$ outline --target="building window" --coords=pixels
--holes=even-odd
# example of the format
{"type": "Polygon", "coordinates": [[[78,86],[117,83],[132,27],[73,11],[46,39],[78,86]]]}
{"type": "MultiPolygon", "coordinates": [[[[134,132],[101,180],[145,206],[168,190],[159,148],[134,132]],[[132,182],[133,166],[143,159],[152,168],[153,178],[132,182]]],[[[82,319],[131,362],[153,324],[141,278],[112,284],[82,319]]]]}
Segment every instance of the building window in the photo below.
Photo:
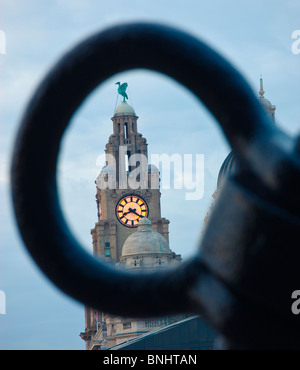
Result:
{"type": "Polygon", "coordinates": [[[105,242],[105,257],[111,257],[110,242],[105,242]]]}
{"type": "Polygon", "coordinates": [[[155,328],[159,326],[160,326],[158,321],[145,321],[145,327],[148,328],[155,328]]]}
{"type": "Polygon", "coordinates": [[[126,322],[128,323],[123,323],[123,330],[127,329],[131,329],[131,322],[126,322]]]}

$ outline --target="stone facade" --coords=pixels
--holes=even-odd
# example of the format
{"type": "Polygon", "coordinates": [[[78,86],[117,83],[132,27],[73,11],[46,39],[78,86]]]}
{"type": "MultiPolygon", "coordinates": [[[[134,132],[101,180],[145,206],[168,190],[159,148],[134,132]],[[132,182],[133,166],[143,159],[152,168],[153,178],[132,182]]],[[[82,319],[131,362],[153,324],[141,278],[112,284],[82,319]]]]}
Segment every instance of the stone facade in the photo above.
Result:
{"type": "MultiPolygon", "coordinates": [[[[94,255],[103,259],[121,269],[135,270],[160,268],[168,266],[173,266],[181,262],[181,257],[170,250],[169,243],[169,220],[161,217],[160,190],[159,185],[160,181],[159,171],[155,166],[148,163],[148,146],[147,141],[137,130],[137,117],[133,108],[124,101],[117,108],[113,117],[113,133],[109,138],[105,148],[106,163],[96,180],[96,201],[98,213],[98,220],[91,231],[94,255]],[[138,166],[130,159],[137,154],[142,162],[138,166]],[[133,187],[131,182],[133,173],[138,173],[133,187]],[[130,220],[119,216],[128,214],[133,210],[130,220]],[[127,206],[127,212],[121,212],[127,206]],[[121,200],[125,199],[123,206],[121,200]],[[143,212],[138,216],[138,212],[143,212]]],[[[169,324],[182,318],[183,316],[163,318],[154,320],[137,320],[112,316],[98,311],[90,307],[85,307],[85,332],[79,334],[86,343],[86,349],[95,349],[108,348],[123,342],[161,326],[169,324]]]]}
{"type": "Polygon", "coordinates": [[[148,156],[148,148],[147,140],[137,130],[137,117],[132,107],[123,101],[117,108],[115,114],[112,118],[113,124],[113,133],[110,137],[105,149],[106,157],[106,165],[100,173],[96,181],[96,199],[98,210],[98,221],[95,226],[91,231],[93,242],[93,249],[96,254],[109,258],[116,262],[119,262],[123,245],[125,241],[136,229],[125,227],[116,219],[116,205],[121,198],[127,195],[134,195],[142,197],[146,202],[149,209],[149,213],[148,217],[151,221],[153,229],[159,232],[169,241],[169,221],[161,216],[161,210],[160,199],[161,195],[159,187],[159,173],[155,166],[146,164],[145,168],[147,171],[147,185],[142,189],[142,185],[136,189],[132,189],[128,180],[129,176],[137,167],[126,163],[126,157],[130,157],[136,155],[143,155],[147,160],[148,156]],[[104,186],[98,186],[102,181],[109,180],[108,177],[115,178],[115,184],[110,188],[104,189],[104,186]],[[110,257],[108,251],[105,255],[105,244],[107,247],[110,242],[110,257]]]}

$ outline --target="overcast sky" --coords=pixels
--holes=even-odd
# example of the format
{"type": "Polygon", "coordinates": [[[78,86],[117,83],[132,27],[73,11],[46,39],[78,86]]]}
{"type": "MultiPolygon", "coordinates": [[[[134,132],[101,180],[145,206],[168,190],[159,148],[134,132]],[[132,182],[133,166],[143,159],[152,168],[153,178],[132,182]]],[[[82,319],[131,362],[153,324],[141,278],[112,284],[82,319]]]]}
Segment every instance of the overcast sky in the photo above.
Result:
{"type": "MultiPolygon", "coordinates": [[[[56,289],[41,273],[25,250],[15,226],[10,198],[9,183],[10,157],[20,118],[30,96],[48,70],[63,53],[79,41],[99,30],[124,21],[155,21],[178,27],[204,40],[233,63],[244,76],[258,96],[260,74],[264,79],[265,96],[276,106],[276,124],[291,134],[299,133],[300,59],[300,54],[292,53],[292,31],[300,29],[300,4],[298,0],[209,1],[197,0],[134,1],[70,0],[2,0],[0,4],[0,29],[6,34],[6,55],[0,55],[0,100],[0,184],[1,214],[0,244],[1,248],[0,271],[0,289],[6,293],[6,315],[0,315],[0,349],[85,349],[84,342],[78,335],[84,329],[84,316],[83,305],[72,300],[56,289]]],[[[65,138],[58,170],[58,176],[62,206],[72,231],[90,253],[92,248],[90,230],[97,220],[95,197],[95,179],[101,169],[97,164],[97,157],[103,153],[105,145],[112,130],[111,118],[114,112],[117,96],[115,81],[128,82],[129,104],[133,106],[139,118],[138,129],[148,141],[150,154],[204,154],[205,161],[204,178],[204,196],[200,201],[185,200],[186,190],[162,190],[162,216],[170,220],[170,245],[172,250],[188,259],[196,249],[204,219],[211,203],[219,169],[230,149],[215,121],[202,105],[186,90],[170,79],[150,71],[134,71],[114,76],[93,92],[74,118],[65,138]]]]}

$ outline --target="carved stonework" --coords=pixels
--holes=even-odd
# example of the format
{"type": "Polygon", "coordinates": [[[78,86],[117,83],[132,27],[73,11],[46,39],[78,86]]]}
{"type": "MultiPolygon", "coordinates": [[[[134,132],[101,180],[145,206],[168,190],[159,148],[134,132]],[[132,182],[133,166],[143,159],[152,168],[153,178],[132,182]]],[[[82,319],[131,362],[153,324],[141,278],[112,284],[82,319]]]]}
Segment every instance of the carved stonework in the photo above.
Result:
{"type": "MultiPolygon", "coordinates": [[[[113,123],[113,132],[106,145],[106,166],[102,169],[101,176],[108,176],[115,172],[116,178],[116,188],[99,189],[96,185],[96,201],[98,216],[98,221],[91,231],[94,254],[112,264],[122,268],[125,262],[132,268],[160,268],[168,264],[179,263],[182,259],[171,251],[163,255],[153,253],[148,256],[138,254],[132,258],[128,256],[122,259],[122,252],[124,244],[137,230],[134,222],[131,227],[127,227],[117,216],[116,206],[121,199],[129,195],[136,196],[145,201],[149,211],[149,218],[153,228],[152,233],[157,232],[167,245],[169,238],[169,221],[161,216],[161,207],[160,203],[161,195],[159,187],[155,188],[122,189],[118,188],[120,173],[130,174],[130,168],[125,168],[125,160],[119,157],[122,152],[120,148],[127,144],[124,155],[143,154],[148,158],[147,141],[137,130],[137,117],[133,109],[126,102],[122,102],[120,106],[116,109],[116,113],[112,119],[113,123]],[[112,168],[108,160],[108,155],[113,155],[117,168],[112,168]]],[[[95,310],[87,306],[85,311],[86,321],[85,333],[80,334],[86,342],[87,349],[97,348],[101,349],[105,337],[105,346],[109,347],[122,340],[126,340],[138,335],[137,332],[149,332],[149,327],[145,325],[145,321],[130,321],[123,322],[121,318],[114,318],[108,315],[104,315],[103,327],[95,328],[95,310]],[[105,331],[106,338],[101,330],[105,331]]],[[[133,205],[127,205],[127,214],[132,209],[133,205]]],[[[140,220],[146,220],[141,213],[140,220]]],[[[97,311],[98,316],[103,314],[97,311]]],[[[159,186],[159,173],[157,173],[158,179],[159,186]]],[[[132,213],[133,217],[137,214],[132,213]]]]}

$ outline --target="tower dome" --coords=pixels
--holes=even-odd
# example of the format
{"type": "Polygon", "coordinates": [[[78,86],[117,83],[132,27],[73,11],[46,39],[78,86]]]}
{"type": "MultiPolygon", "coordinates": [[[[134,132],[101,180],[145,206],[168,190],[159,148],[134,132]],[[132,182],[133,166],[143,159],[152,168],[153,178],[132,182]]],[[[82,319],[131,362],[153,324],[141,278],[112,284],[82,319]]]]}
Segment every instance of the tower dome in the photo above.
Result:
{"type": "Polygon", "coordinates": [[[96,179],[96,183],[98,187],[98,188],[102,189],[104,185],[104,189],[105,188],[104,184],[107,183],[108,179],[113,180],[115,179],[116,172],[115,169],[108,165],[105,165],[102,169],[101,171],[96,179]]]}
{"type": "Polygon", "coordinates": [[[265,91],[263,89],[263,80],[264,79],[260,78],[260,88],[259,93],[260,97],[259,99],[264,109],[271,118],[274,123],[275,123],[275,114],[276,106],[272,104],[269,100],[265,98],[264,93],[265,95],[265,91]]]}
{"type": "Polygon", "coordinates": [[[136,116],[136,114],[132,106],[131,106],[126,102],[122,101],[118,106],[115,111],[115,116],[127,115],[136,116]]]}
{"type": "Polygon", "coordinates": [[[115,173],[115,171],[111,166],[107,165],[105,165],[102,169],[100,173],[100,175],[113,174],[115,173]]]}
{"type": "Polygon", "coordinates": [[[153,230],[150,220],[146,218],[140,219],[137,232],[134,233],[128,237],[123,246],[122,253],[122,257],[130,256],[134,255],[157,254],[167,254],[172,253],[170,249],[169,245],[166,239],[159,233],[153,230]]]}
{"type": "MultiPolygon", "coordinates": [[[[222,186],[226,177],[233,174],[237,171],[238,166],[237,161],[235,157],[231,151],[225,159],[220,169],[218,176],[217,185],[217,189],[220,189],[222,186]]],[[[275,114],[276,106],[272,104],[269,100],[264,97],[265,92],[263,88],[263,80],[264,79],[260,78],[260,85],[259,96],[260,94],[259,100],[262,105],[264,109],[269,115],[275,124],[275,114]]]]}
{"type": "Polygon", "coordinates": [[[237,163],[233,155],[232,150],[225,159],[221,167],[218,175],[217,184],[217,189],[220,189],[222,186],[226,178],[229,174],[232,174],[236,171],[237,167],[237,163]]]}

